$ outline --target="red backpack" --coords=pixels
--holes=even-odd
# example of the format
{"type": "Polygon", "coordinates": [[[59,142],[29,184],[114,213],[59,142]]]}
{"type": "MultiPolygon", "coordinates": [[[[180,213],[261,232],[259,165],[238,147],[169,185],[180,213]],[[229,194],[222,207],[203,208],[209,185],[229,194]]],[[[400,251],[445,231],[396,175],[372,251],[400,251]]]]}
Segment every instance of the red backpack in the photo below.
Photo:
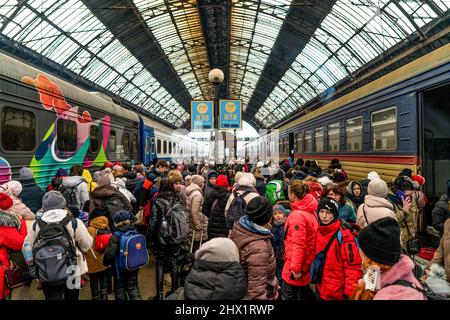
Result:
{"type": "Polygon", "coordinates": [[[100,253],[104,252],[109,242],[112,235],[108,227],[104,229],[97,229],[96,234],[94,246],[94,250],[100,253]]]}

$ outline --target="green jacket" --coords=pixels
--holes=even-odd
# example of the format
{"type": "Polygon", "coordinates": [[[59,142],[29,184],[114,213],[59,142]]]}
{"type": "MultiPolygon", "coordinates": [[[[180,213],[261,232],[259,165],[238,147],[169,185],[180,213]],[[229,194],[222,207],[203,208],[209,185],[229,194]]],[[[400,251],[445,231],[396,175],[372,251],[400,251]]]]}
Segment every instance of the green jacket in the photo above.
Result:
{"type": "Polygon", "coordinates": [[[268,198],[272,205],[275,205],[277,201],[285,199],[284,194],[283,186],[283,182],[280,180],[273,180],[269,182],[268,182],[265,187],[265,194],[267,198],[268,198]]]}

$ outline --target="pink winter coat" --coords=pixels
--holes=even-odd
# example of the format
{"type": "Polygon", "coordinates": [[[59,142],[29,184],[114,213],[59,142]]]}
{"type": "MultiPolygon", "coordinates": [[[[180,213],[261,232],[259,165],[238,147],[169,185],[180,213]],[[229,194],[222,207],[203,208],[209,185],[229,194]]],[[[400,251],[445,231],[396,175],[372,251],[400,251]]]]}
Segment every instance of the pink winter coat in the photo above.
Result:
{"type": "Polygon", "coordinates": [[[10,181],[0,186],[0,192],[6,193],[13,201],[13,205],[6,211],[11,214],[13,214],[26,220],[35,220],[35,215],[18,197],[22,191],[22,186],[20,182],[16,181],[10,181]]]}
{"type": "Polygon", "coordinates": [[[428,300],[420,291],[401,285],[396,285],[386,286],[389,284],[401,279],[401,280],[405,280],[411,283],[418,288],[422,288],[418,280],[414,276],[413,272],[414,264],[412,260],[406,255],[401,255],[400,259],[392,268],[381,274],[381,289],[374,295],[374,300],[428,300]]]}

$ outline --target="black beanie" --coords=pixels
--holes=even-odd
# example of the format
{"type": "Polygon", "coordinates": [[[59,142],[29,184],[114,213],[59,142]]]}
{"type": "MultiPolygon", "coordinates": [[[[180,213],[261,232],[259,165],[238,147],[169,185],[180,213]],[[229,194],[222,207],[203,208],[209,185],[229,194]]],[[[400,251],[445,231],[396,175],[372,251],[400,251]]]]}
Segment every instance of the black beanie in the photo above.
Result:
{"type": "Polygon", "coordinates": [[[406,168],[402,170],[399,174],[399,176],[406,176],[410,178],[412,178],[412,170],[408,168],[406,168]]]}
{"type": "Polygon", "coordinates": [[[359,235],[358,240],[361,249],[367,257],[375,262],[388,265],[393,265],[399,261],[402,250],[400,240],[400,228],[398,222],[394,219],[390,217],[386,217],[375,221],[366,227],[362,229],[359,235]]]}
{"type": "Polygon", "coordinates": [[[283,170],[280,169],[274,174],[273,179],[275,180],[279,180],[283,181],[285,176],[285,175],[283,171],[283,170]]]}
{"type": "Polygon", "coordinates": [[[261,196],[257,196],[250,201],[247,206],[245,210],[246,215],[248,216],[249,220],[259,225],[263,226],[271,220],[273,216],[273,208],[271,204],[266,197],[261,196]]]}
{"type": "Polygon", "coordinates": [[[338,209],[339,205],[335,200],[328,197],[324,197],[320,199],[318,206],[317,212],[318,212],[322,209],[324,209],[330,211],[333,215],[336,220],[339,216],[338,209]]]}

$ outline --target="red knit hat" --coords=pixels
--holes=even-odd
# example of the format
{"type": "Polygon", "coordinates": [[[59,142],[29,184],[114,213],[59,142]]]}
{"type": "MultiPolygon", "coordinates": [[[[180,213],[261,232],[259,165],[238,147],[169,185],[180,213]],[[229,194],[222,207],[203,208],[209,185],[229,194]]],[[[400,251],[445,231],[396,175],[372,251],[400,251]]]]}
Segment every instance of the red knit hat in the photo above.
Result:
{"type": "Polygon", "coordinates": [[[309,186],[310,190],[310,192],[314,197],[318,201],[323,190],[322,186],[320,184],[316,182],[309,181],[304,183],[309,186]]]}
{"type": "Polygon", "coordinates": [[[3,210],[8,210],[13,204],[13,200],[5,193],[0,193],[0,209],[3,210]]]}
{"type": "Polygon", "coordinates": [[[104,168],[112,168],[114,165],[112,162],[108,161],[107,160],[104,164],[104,168]]]}
{"type": "Polygon", "coordinates": [[[228,188],[229,186],[228,179],[226,175],[219,175],[216,180],[216,185],[220,187],[228,188]]]}
{"type": "Polygon", "coordinates": [[[417,181],[417,182],[421,187],[425,182],[424,176],[423,178],[421,175],[412,175],[412,180],[417,181]]]}

